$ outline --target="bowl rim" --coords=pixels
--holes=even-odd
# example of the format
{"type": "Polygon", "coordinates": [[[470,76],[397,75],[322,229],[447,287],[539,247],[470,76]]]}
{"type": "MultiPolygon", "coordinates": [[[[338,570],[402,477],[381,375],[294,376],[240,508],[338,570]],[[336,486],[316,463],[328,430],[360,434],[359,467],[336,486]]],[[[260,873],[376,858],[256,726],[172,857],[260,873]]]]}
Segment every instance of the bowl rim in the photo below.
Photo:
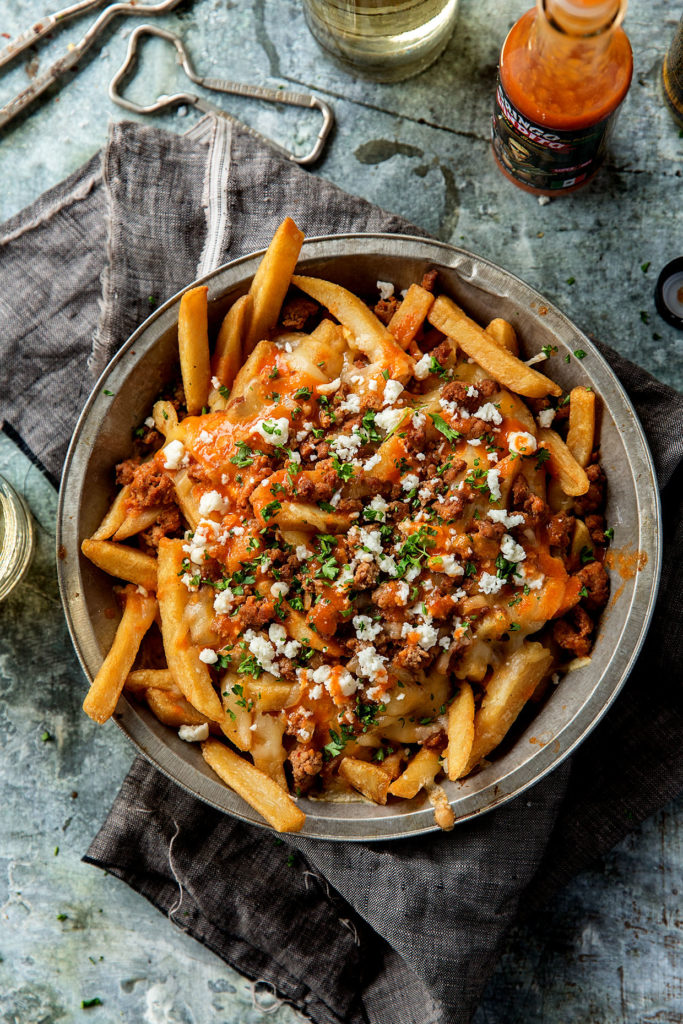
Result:
{"type": "MultiPolygon", "coordinates": [[[[413,251],[391,253],[398,257],[421,259],[432,265],[441,266],[463,277],[455,259],[473,261],[473,266],[485,266],[522,289],[526,297],[545,307],[551,323],[578,339],[591,356],[591,367],[598,366],[629,414],[635,445],[629,447],[629,455],[650,485],[638,499],[650,503],[644,525],[649,555],[644,571],[637,573],[623,632],[629,624],[635,631],[628,636],[628,653],[615,678],[597,702],[595,690],[560,732],[565,744],[554,754],[547,742],[507,776],[507,785],[491,781],[471,794],[448,800],[456,809],[456,825],[485,814],[522,794],[553,771],[582,743],[602,719],[622,689],[645,640],[655,606],[661,572],[662,534],[660,498],[653,458],[633,404],[613,370],[591,340],[552,302],[516,275],[497,264],[466,249],[423,236],[380,232],[315,235],[304,240],[298,265],[353,254],[349,252],[327,253],[323,250],[356,242],[364,254],[371,254],[373,245],[389,243],[396,247],[409,243],[413,251]],[[488,793],[485,804],[476,799],[488,793]]],[[[87,422],[102,400],[103,386],[140,339],[174,307],[186,291],[202,284],[210,285],[217,277],[251,262],[256,265],[267,249],[260,249],[229,261],[180,289],[146,318],[112,357],[98,378],[80,414],[65,459],[57,507],[56,548],[60,552],[75,540],[75,559],[56,558],[60,595],[71,639],[86,679],[92,680],[81,633],[83,616],[90,622],[85,601],[80,583],[79,534],[68,511],[71,498],[79,493],[80,476],[86,465],[80,445],[87,422]]],[[[162,774],[211,807],[263,829],[271,829],[235,792],[193,767],[156,736],[124,694],[112,718],[137,749],[162,774]]],[[[335,818],[315,815],[315,808],[324,802],[305,799],[306,823],[297,835],[332,841],[368,842],[407,838],[438,831],[430,805],[379,817],[335,818]]],[[[595,689],[607,681],[617,647],[595,689]]],[[[240,284],[239,278],[216,296],[209,295],[210,303],[240,284]]],[[[142,355],[159,343],[161,332],[142,355]]],[[[485,768],[472,778],[476,779],[490,772],[485,768]]],[[[624,431],[615,423],[621,438],[624,431]]]]}

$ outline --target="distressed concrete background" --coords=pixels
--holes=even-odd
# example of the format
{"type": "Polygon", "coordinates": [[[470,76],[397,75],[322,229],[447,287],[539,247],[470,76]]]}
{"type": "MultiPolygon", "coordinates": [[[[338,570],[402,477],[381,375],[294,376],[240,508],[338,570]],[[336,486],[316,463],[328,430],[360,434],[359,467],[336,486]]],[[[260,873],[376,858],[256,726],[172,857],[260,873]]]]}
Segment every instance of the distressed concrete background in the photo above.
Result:
{"type": "MultiPolygon", "coordinates": [[[[420,77],[391,87],[352,79],[322,57],[307,33],[298,0],[194,0],[157,22],[181,31],[200,74],[316,89],[332,103],[339,123],[318,174],[404,215],[441,239],[457,242],[500,263],[555,300],[578,324],[677,386],[683,384],[682,336],[658,319],[652,297],[658,269],[683,250],[680,214],[682,137],[661,104],[658,77],[663,55],[681,11],[666,0],[631,0],[626,25],[634,47],[635,73],[605,170],[587,190],[545,206],[505,182],[493,165],[488,146],[488,122],[497,54],[505,32],[526,5],[510,0],[462,0],[453,39],[442,61],[420,77]]],[[[115,879],[79,862],[104,815],[134,754],[113,724],[97,730],[79,711],[84,687],[59,606],[53,555],[56,498],[50,486],[5,437],[0,436],[0,470],[27,495],[38,525],[38,550],[30,574],[0,609],[0,1022],[40,1024],[81,1019],[152,1024],[285,1024],[303,1019],[289,1007],[272,1009],[267,991],[252,996],[251,986],[115,879]],[[80,1000],[100,996],[103,1006],[81,1012],[80,1000]]],[[[682,1024],[683,1016],[681,889],[683,801],[677,801],[644,824],[602,862],[575,880],[532,924],[512,934],[476,1018],[476,1024],[641,1024],[682,1024]]],[[[0,221],[77,167],[104,143],[108,121],[124,114],[106,98],[106,85],[122,59],[134,20],[117,20],[79,72],[0,136],[0,221]]],[[[317,123],[314,115],[226,97],[217,101],[265,133],[305,149],[317,123]]],[[[174,91],[181,80],[167,44],[149,41],[128,92],[141,100],[174,91]]],[[[0,83],[0,106],[81,34],[90,19],[82,18],[18,64],[0,83]]],[[[0,31],[13,37],[47,11],[49,0],[0,0],[0,31]]],[[[191,110],[155,118],[156,123],[182,132],[196,115],[191,110]]]]}

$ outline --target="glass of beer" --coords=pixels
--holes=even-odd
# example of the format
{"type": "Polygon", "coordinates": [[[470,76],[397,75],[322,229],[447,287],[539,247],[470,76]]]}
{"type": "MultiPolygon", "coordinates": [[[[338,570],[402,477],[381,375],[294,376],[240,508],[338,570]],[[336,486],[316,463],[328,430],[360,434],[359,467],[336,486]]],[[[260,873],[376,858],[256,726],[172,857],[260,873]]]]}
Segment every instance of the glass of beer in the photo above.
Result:
{"type": "Polygon", "coordinates": [[[458,0],[304,0],[304,11],[308,27],[320,45],[347,70],[383,82],[399,81],[419,73],[436,61],[446,47],[454,26],[458,0]]]}

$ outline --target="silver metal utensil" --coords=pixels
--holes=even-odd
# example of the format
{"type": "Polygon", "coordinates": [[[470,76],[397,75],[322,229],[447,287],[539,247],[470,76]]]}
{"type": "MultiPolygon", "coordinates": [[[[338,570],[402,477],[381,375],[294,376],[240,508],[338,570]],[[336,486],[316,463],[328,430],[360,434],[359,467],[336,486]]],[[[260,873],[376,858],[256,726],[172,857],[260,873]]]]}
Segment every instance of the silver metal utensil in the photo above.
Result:
{"type": "Polygon", "coordinates": [[[334,113],[327,103],[314,95],[211,78],[203,78],[197,75],[182,40],[174,33],[156,26],[145,24],[137,26],[130,37],[127,54],[123,64],[110,83],[109,96],[117,104],[132,112],[150,114],[181,105],[190,105],[205,113],[211,112],[236,124],[254,136],[265,141],[276,150],[299,165],[309,166],[318,161],[334,123],[334,113]],[[322,124],[312,149],[305,156],[298,156],[239,120],[205,98],[193,93],[178,93],[168,96],[161,96],[154,102],[145,106],[124,98],[120,91],[121,84],[134,68],[139,40],[146,36],[157,36],[171,43],[176,48],[178,62],[191,82],[213,91],[259,99],[269,102],[319,110],[323,116],[322,124]]]}
{"type": "MultiPolygon", "coordinates": [[[[49,67],[46,71],[0,109],[0,130],[8,124],[69,70],[75,67],[107,24],[119,15],[156,15],[172,10],[181,0],[160,0],[152,5],[133,2],[123,2],[111,4],[103,10],[80,40],[69,48],[67,52],[49,67]]],[[[102,0],[83,0],[41,20],[22,34],[0,53],[0,67],[10,62],[19,54],[69,19],[101,5],[102,0]]]]}

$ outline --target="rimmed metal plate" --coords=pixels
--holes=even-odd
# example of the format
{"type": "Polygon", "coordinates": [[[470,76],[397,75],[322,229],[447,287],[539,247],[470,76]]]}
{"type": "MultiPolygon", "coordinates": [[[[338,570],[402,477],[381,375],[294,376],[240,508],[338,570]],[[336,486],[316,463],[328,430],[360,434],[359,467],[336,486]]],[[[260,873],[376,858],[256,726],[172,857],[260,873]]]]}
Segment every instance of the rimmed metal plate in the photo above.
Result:
{"type": "MultiPolygon", "coordinates": [[[[612,571],[612,599],[603,614],[590,664],[568,675],[552,693],[513,746],[463,783],[444,783],[458,822],[479,815],[523,792],[560,763],[590,732],[616,697],[643,642],[654,604],[660,568],[660,518],[656,478],[646,440],[633,408],[612,370],[588,339],[557,308],[516,277],[484,259],[449,245],[401,235],[360,234],[315,238],[304,242],[299,267],[302,272],[332,279],[360,293],[374,294],[376,280],[389,280],[402,290],[433,266],[440,270],[440,284],[482,324],[497,316],[507,318],[517,329],[526,359],[546,345],[558,345],[559,353],[547,364],[549,372],[566,390],[578,384],[590,385],[601,398],[600,440],[603,464],[609,481],[607,519],[615,527],[617,565],[624,565],[623,577],[612,571]],[[583,348],[587,357],[566,363],[562,355],[583,348]]],[[[177,326],[180,293],[157,310],[131,337],[104,371],[82,413],[67,456],[59,502],[57,540],[64,558],[58,559],[60,589],[71,636],[87,678],[93,679],[113,638],[115,623],[109,616],[113,603],[109,578],[80,556],[80,542],[96,529],[113,496],[112,468],[130,454],[131,431],[143,420],[177,358],[177,326]]],[[[122,697],[114,717],[139,750],[165,774],[206,803],[253,824],[264,823],[243,800],[216,780],[195,746],[181,741],[146,710],[122,697]]],[[[340,803],[300,799],[307,816],[302,835],[334,840],[387,840],[435,830],[433,810],[424,797],[380,808],[365,802],[340,803]]],[[[197,282],[209,285],[210,325],[216,325],[236,298],[247,291],[262,252],[233,261],[197,282]]]]}

